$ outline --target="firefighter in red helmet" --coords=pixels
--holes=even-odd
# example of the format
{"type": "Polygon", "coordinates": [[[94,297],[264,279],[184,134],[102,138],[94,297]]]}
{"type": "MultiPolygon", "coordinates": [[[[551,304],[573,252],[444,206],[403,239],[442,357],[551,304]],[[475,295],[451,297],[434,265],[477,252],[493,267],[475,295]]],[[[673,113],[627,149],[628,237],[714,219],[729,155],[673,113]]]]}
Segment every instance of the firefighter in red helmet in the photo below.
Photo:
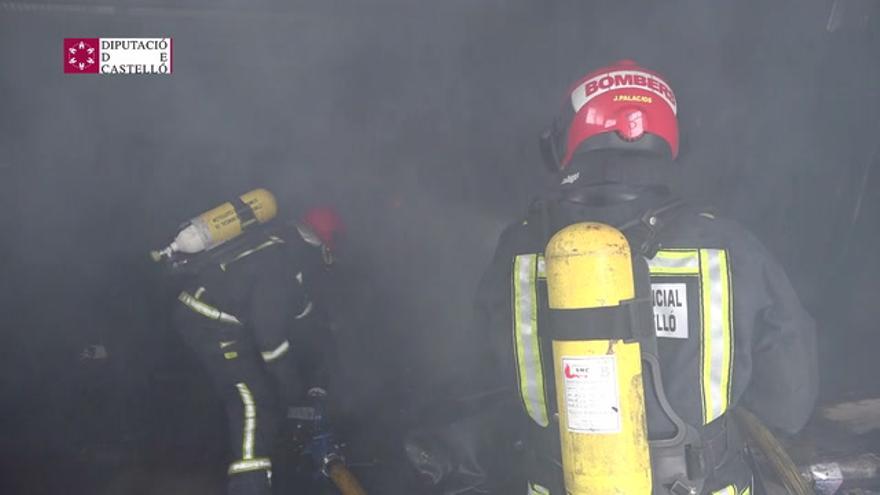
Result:
{"type": "Polygon", "coordinates": [[[206,369],[227,411],[230,460],[226,493],[230,495],[268,495],[272,493],[273,469],[279,470],[279,459],[292,452],[296,457],[291,475],[279,477],[284,481],[298,478],[308,485],[317,482],[313,474],[340,458],[323,414],[336,358],[336,343],[329,329],[325,302],[317,292],[332,259],[332,248],[344,225],[332,208],[312,209],[292,226],[274,219],[277,208],[273,194],[259,188],[192,219],[167,249],[153,253],[157,261],[165,259],[182,286],[172,317],[174,325],[206,369]]]}
{"type": "Polygon", "coordinates": [[[296,344],[295,357],[301,368],[300,373],[311,387],[318,387],[323,390],[329,388],[334,380],[333,371],[337,366],[337,345],[332,329],[330,313],[336,304],[335,295],[335,281],[331,279],[337,247],[345,232],[345,224],[335,208],[330,206],[318,206],[307,209],[296,224],[296,228],[301,238],[320,252],[321,263],[313,263],[310,270],[302,272],[310,281],[311,295],[322,304],[314,305],[312,317],[316,323],[305,332],[293,337],[292,344],[296,344]]]}
{"type": "Polygon", "coordinates": [[[541,137],[541,150],[547,164],[558,176],[558,185],[534,200],[526,215],[503,231],[492,262],[477,289],[477,328],[496,351],[496,370],[507,379],[518,395],[521,439],[526,446],[524,493],[565,495],[552,365],[548,376],[544,363],[553,363],[552,346],[547,334],[556,320],[550,317],[543,252],[551,236],[566,226],[587,221],[608,224],[624,234],[632,250],[646,261],[645,281],[650,286],[654,329],[659,365],[659,384],[644,397],[654,493],[739,495],[752,492],[753,475],[729,411],[744,404],[771,426],[792,433],[805,425],[815,404],[818,386],[814,323],[801,304],[781,267],[753,235],[736,222],[716,216],[707,209],[688,204],[670,190],[669,178],[679,150],[678,103],[670,85],[657,73],[624,59],[578,80],[567,92],[561,116],[541,137]]]}

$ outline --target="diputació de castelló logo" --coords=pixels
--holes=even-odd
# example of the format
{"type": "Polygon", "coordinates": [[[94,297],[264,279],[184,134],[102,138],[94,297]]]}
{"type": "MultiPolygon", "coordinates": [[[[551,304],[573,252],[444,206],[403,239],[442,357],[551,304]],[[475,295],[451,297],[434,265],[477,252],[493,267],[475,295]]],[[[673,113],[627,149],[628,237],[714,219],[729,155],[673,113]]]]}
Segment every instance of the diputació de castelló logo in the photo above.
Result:
{"type": "Polygon", "coordinates": [[[153,75],[168,75],[172,73],[173,59],[172,38],[65,38],[63,44],[63,71],[67,74],[153,75]]]}

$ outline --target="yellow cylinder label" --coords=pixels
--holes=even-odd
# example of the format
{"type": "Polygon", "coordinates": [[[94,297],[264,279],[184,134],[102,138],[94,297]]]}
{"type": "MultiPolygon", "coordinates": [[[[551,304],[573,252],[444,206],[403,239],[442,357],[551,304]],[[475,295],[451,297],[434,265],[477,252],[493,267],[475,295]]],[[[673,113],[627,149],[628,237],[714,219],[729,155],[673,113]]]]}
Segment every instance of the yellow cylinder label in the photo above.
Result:
{"type": "MultiPolygon", "coordinates": [[[[240,235],[243,229],[248,224],[243,224],[237,213],[234,205],[229,201],[202,214],[198,218],[204,222],[208,229],[212,247],[240,235]]],[[[277,204],[273,195],[267,189],[256,189],[239,196],[241,200],[250,207],[257,221],[264,223],[273,218],[277,213],[277,204]]]]}
{"type": "Polygon", "coordinates": [[[630,250],[627,240],[621,232],[610,226],[598,223],[585,222],[566,227],[555,234],[548,243],[545,253],[549,306],[554,309],[576,309],[617,306],[621,301],[634,298],[633,272],[630,250]]]}
{"type": "Polygon", "coordinates": [[[631,495],[649,495],[653,489],[645,413],[640,347],[637,342],[609,341],[553,341],[553,350],[563,467],[567,493],[574,495],[624,494],[631,495]]]}

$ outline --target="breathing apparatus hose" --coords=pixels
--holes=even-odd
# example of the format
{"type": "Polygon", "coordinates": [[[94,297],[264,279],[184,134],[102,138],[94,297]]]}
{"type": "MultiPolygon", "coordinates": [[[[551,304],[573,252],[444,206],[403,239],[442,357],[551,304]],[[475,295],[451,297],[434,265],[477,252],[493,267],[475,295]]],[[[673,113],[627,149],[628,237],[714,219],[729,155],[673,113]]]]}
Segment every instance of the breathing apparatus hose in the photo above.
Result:
{"type": "Polygon", "coordinates": [[[335,461],[330,463],[327,469],[327,475],[343,495],[366,495],[366,492],[354,475],[342,461],[335,461]]]}
{"type": "Polygon", "coordinates": [[[737,407],[734,411],[735,418],[751,444],[761,451],[785,488],[788,493],[796,495],[815,495],[814,491],[801,476],[799,470],[787,453],[784,447],[768,428],[751,412],[741,407],[737,407]]]}

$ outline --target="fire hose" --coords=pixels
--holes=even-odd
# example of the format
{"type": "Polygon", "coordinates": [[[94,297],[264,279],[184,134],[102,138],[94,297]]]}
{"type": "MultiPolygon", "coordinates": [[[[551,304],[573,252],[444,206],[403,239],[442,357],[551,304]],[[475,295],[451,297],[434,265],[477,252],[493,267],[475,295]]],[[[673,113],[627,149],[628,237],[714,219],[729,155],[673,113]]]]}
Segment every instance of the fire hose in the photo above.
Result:
{"type": "Polygon", "coordinates": [[[803,479],[799,470],[787,453],[784,447],[768,428],[752,413],[743,408],[736,408],[734,412],[735,417],[753,446],[763,453],[771,467],[788,492],[795,495],[814,495],[815,493],[810,485],[803,479]]]}
{"type": "Polygon", "coordinates": [[[331,461],[325,470],[326,474],[341,493],[343,495],[366,495],[366,492],[352,472],[347,467],[343,461],[331,461]]]}

